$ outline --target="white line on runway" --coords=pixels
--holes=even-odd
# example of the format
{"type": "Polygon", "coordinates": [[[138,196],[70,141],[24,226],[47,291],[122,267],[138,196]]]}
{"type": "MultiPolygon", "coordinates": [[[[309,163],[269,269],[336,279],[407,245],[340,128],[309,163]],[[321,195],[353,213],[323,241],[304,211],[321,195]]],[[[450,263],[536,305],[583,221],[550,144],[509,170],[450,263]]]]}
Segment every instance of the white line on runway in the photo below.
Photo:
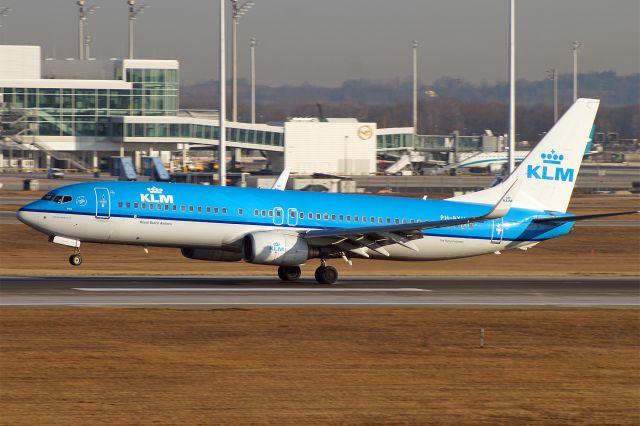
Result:
{"type": "Polygon", "coordinates": [[[638,307],[640,304],[636,303],[609,303],[569,302],[565,303],[557,302],[542,303],[494,302],[439,302],[434,302],[247,302],[153,302],[107,302],[103,303],[97,302],[93,303],[89,302],[60,302],[32,303],[0,303],[0,306],[74,306],[89,307],[112,306],[205,306],[295,306],[435,306],[515,306],[542,306],[565,307],[599,307],[603,306],[620,307],[638,307]]]}
{"type": "Polygon", "coordinates": [[[365,292],[369,293],[390,292],[429,292],[432,290],[413,288],[398,288],[360,289],[338,288],[73,288],[73,290],[88,292],[284,292],[288,293],[293,292],[320,292],[324,293],[339,292],[365,292]]]}

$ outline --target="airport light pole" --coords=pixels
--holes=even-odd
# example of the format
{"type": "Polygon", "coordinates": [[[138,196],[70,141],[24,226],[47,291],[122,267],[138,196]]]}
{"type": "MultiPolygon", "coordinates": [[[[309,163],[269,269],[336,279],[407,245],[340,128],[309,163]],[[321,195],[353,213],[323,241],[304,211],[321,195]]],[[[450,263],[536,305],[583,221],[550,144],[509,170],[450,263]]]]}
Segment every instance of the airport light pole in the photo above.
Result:
{"type": "Polygon", "coordinates": [[[510,31],[509,46],[509,83],[510,88],[509,103],[509,139],[508,144],[509,148],[508,157],[508,171],[510,176],[515,168],[515,139],[516,135],[515,124],[515,44],[515,0],[510,0],[510,22],[509,27],[510,31]]]}
{"type": "Polygon", "coordinates": [[[85,59],[90,60],[91,58],[91,52],[90,52],[92,41],[93,43],[93,37],[89,35],[86,35],[84,39],[85,53],[85,59]]]}
{"type": "Polygon", "coordinates": [[[413,128],[414,138],[418,133],[418,114],[417,112],[418,104],[417,69],[417,52],[420,45],[417,40],[412,40],[413,58],[413,113],[413,128]]]}
{"type": "Polygon", "coordinates": [[[219,0],[220,6],[220,31],[219,40],[220,44],[219,48],[220,56],[220,87],[219,136],[219,186],[226,186],[226,56],[225,45],[226,41],[225,36],[225,0],[219,0]]]}
{"type": "Polygon", "coordinates": [[[577,99],[578,95],[578,52],[582,46],[582,43],[578,41],[574,41],[572,44],[573,60],[573,102],[575,103],[577,99]]]}
{"type": "Polygon", "coordinates": [[[251,123],[255,125],[256,119],[256,79],[255,56],[255,50],[257,43],[257,39],[254,37],[250,37],[251,61],[251,123]]]}
{"type": "Polygon", "coordinates": [[[85,52],[85,32],[86,22],[88,15],[93,15],[100,6],[96,5],[92,5],[85,9],[86,4],[85,0],[77,0],[78,10],[78,21],[79,28],[78,37],[78,49],[79,59],[82,60],[86,59],[85,52]]]}
{"type": "Polygon", "coordinates": [[[127,5],[129,6],[128,19],[128,59],[133,59],[134,53],[134,44],[133,40],[134,26],[134,20],[136,20],[137,16],[143,13],[144,10],[150,6],[143,4],[137,7],[135,6],[136,0],[126,0],[127,5]]]}
{"type": "Polygon", "coordinates": [[[12,9],[8,7],[4,7],[0,8],[0,31],[2,31],[2,38],[0,38],[0,42],[4,43],[4,32],[2,29],[2,22],[1,24],[2,19],[1,18],[7,17],[12,11],[12,9]]]}
{"type": "Polygon", "coordinates": [[[547,71],[547,78],[553,81],[553,87],[554,107],[554,123],[556,123],[558,119],[558,79],[557,70],[554,68],[547,71]]]}
{"type": "Polygon", "coordinates": [[[237,123],[237,31],[239,20],[242,15],[246,14],[249,9],[256,4],[252,1],[247,1],[238,6],[238,0],[231,0],[232,6],[232,121],[237,123]]]}

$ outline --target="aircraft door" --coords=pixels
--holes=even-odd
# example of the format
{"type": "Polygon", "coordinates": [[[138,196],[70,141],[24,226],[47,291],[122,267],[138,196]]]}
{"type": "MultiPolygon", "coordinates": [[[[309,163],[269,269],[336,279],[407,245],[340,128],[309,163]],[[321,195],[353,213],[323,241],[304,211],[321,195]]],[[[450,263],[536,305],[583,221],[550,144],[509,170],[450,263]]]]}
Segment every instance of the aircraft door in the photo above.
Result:
{"type": "Polygon", "coordinates": [[[502,242],[504,231],[503,222],[503,218],[499,218],[501,219],[496,219],[492,220],[492,232],[491,243],[494,244],[499,244],[502,242]]]}
{"type": "Polygon", "coordinates": [[[297,209],[293,208],[289,208],[288,211],[287,218],[287,222],[289,226],[297,226],[298,222],[298,213],[297,209]]]}
{"type": "Polygon", "coordinates": [[[274,225],[282,225],[284,222],[284,211],[282,207],[275,207],[273,210],[274,214],[273,217],[273,221],[274,225]]]}
{"type": "Polygon", "coordinates": [[[110,194],[108,188],[94,188],[96,199],[96,218],[105,219],[110,219],[110,194]]]}

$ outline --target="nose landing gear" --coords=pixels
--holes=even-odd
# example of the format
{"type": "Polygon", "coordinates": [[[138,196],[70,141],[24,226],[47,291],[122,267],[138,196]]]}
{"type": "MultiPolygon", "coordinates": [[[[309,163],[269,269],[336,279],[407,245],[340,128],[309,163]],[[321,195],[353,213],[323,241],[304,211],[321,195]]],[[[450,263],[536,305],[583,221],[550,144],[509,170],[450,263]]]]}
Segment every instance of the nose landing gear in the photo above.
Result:
{"type": "Polygon", "coordinates": [[[77,266],[81,265],[83,260],[79,250],[77,247],[75,251],[69,258],[69,263],[73,266],[77,266]]]}

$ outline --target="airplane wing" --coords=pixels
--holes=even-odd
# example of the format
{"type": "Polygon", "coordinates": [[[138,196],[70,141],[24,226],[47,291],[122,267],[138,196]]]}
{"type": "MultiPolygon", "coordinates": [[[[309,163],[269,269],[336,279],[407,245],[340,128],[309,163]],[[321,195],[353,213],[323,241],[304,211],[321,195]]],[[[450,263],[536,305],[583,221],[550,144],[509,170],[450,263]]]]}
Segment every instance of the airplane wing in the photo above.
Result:
{"type": "Polygon", "coordinates": [[[533,219],[533,223],[545,223],[554,222],[552,223],[570,222],[593,219],[616,216],[622,215],[635,214],[640,214],[640,211],[628,211],[624,212],[616,212],[582,215],[561,216],[557,217],[552,216],[550,217],[541,217],[533,219]]]}
{"type": "Polygon", "coordinates": [[[335,248],[341,251],[351,251],[368,258],[367,248],[385,256],[390,256],[384,245],[398,244],[415,251],[420,251],[412,241],[424,237],[422,230],[446,227],[500,218],[506,215],[509,211],[514,198],[520,186],[518,181],[516,180],[490,211],[482,215],[455,219],[388,225],[351,228],[339,228],[315,230],[310,230],[302,233],[301,237],[305,238],[310,245],[335,248]]]}

